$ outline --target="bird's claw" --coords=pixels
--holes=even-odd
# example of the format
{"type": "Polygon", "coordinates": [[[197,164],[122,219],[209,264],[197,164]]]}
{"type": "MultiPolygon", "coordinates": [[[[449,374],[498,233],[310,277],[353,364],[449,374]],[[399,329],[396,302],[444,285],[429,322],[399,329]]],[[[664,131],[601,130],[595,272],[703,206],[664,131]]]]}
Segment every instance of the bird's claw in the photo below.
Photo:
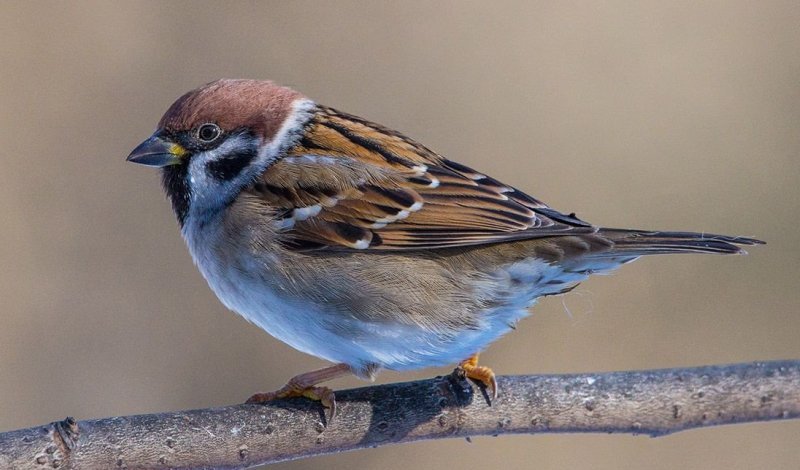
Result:
{"type": "Polygon", "coordinates": [[[256,393],[246,400],[245,404],[262,404],[279,399],[301,397],[320,402],[321,405],[328,410],[326,418],[328,423],[332,422],[336,414],[336,405],[335,396],[333,390],[327,387],[303,387],[290,381],[287,385],[277,391],[269,392],[256,393]]]}
{"type": "Polygon", "coordinates": [[[461,362],[458,367],[463,371],[465,377],[473,380],[481,384],[487,391],[492,401],[496,400],[498,396],[498,386],[495,374],[489,367],[477,365],[478,357],[476,355],[466,360],[461,362]]]}

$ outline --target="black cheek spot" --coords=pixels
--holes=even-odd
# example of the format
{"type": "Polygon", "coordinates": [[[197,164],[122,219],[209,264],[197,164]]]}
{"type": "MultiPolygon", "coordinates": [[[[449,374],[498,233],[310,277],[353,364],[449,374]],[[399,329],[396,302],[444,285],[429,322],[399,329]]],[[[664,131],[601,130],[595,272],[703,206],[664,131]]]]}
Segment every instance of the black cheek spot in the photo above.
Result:
{"type": "Polygon", "coordinates": [[[258,152],[254,149],[232,153],[214,161],[210,162],[206,165],[206,169],[209,175],[215,179],[224,181],[233,179],[256,158],[258,152]]]}

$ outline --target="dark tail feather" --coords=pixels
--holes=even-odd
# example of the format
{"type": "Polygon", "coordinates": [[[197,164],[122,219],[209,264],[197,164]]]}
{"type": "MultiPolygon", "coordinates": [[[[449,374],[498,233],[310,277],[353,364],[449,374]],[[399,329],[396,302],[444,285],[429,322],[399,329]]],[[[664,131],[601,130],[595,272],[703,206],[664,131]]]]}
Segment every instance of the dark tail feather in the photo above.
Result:
{"type": "Polygon", "coordinates": [[[689,253],[747,254],[739,245],[751,246],[766,243],[759,240],[750,238],[701,233],[685,232],[668,232],[601,228],[598,234],[614,243],[614,247],[609,251],[607,255],[629,254],[635,256],[654,254],[689,253]]]}

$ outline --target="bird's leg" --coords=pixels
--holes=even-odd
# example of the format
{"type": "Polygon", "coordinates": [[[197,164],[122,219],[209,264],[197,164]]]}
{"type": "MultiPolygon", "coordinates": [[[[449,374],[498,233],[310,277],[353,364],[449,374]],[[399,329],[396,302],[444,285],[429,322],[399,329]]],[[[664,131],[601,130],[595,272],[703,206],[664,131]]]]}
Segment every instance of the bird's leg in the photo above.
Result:
{"type": "Polygon", "coordinates": [[[493,400],[497,398],[498,392],[498,387],[494,372],[488,367],[478,365],[479,354],[477,353],[469,358],[459,363],[458,368],[462,370],[467,378],[474,380],[485,386],[493,400]]]}
{"type": "Polygon", "coordinates": [[[290,379],[286,385],[277,391],[260,393],[256,393],[247,400],[247,404],[262,403],[283,398],[304,397],[317,401],[330,410],[328,421],[332,421],[336,412],[336,406],[334,393],[329,387],[318,387],[317,384],[334,379],[352,372],[351,368],[344,363],[301,374],[290,379]]]}

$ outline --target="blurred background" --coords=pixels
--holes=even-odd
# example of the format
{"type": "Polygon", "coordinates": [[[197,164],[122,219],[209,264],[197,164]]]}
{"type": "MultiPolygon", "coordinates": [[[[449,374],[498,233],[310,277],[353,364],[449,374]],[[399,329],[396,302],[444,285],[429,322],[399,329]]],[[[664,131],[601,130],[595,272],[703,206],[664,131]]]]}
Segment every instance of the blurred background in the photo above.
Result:
{"type": "MultiPolygon", "coordinates": [[[[74,416],[80,419],[240,403],[253,392],[278,388],[292,375],[325,365],[276,341],[221,306],[191,262],[155,171],[123,162],[129,151],[150,133],[167,106],[183,92],[219,77],[269,78],[300,90],[317,101],[399,129],[437,151],[516,186],[562,210],[607,226],[704,231],[755,236],[769,241],[746,257],[681,256],[642,260],[611,276],[591,279],[566,296],[543,300],[515,332],[492,346],[481,359],[500,374],[561,373],[689,366],[800,357],[800,232],[795,225],[800,212],[800,12],[799,2],[402,2],[4,2],[0,4],[0,284],[0,432],[74,416]]],[[[424,468],[619,468],[794,469],[800,464],[800,421],[701,429],[657,439],[616,435],[544,435],[427,442],[310,459],[271,467],[283,469],[424,468]]],[[[409,380],[449,372],[443,369],[410,374],[382,373],[378,382],[409,380]]],[[[364,385],[354,379],[332,382],[334,389],[364,385]]]]}

